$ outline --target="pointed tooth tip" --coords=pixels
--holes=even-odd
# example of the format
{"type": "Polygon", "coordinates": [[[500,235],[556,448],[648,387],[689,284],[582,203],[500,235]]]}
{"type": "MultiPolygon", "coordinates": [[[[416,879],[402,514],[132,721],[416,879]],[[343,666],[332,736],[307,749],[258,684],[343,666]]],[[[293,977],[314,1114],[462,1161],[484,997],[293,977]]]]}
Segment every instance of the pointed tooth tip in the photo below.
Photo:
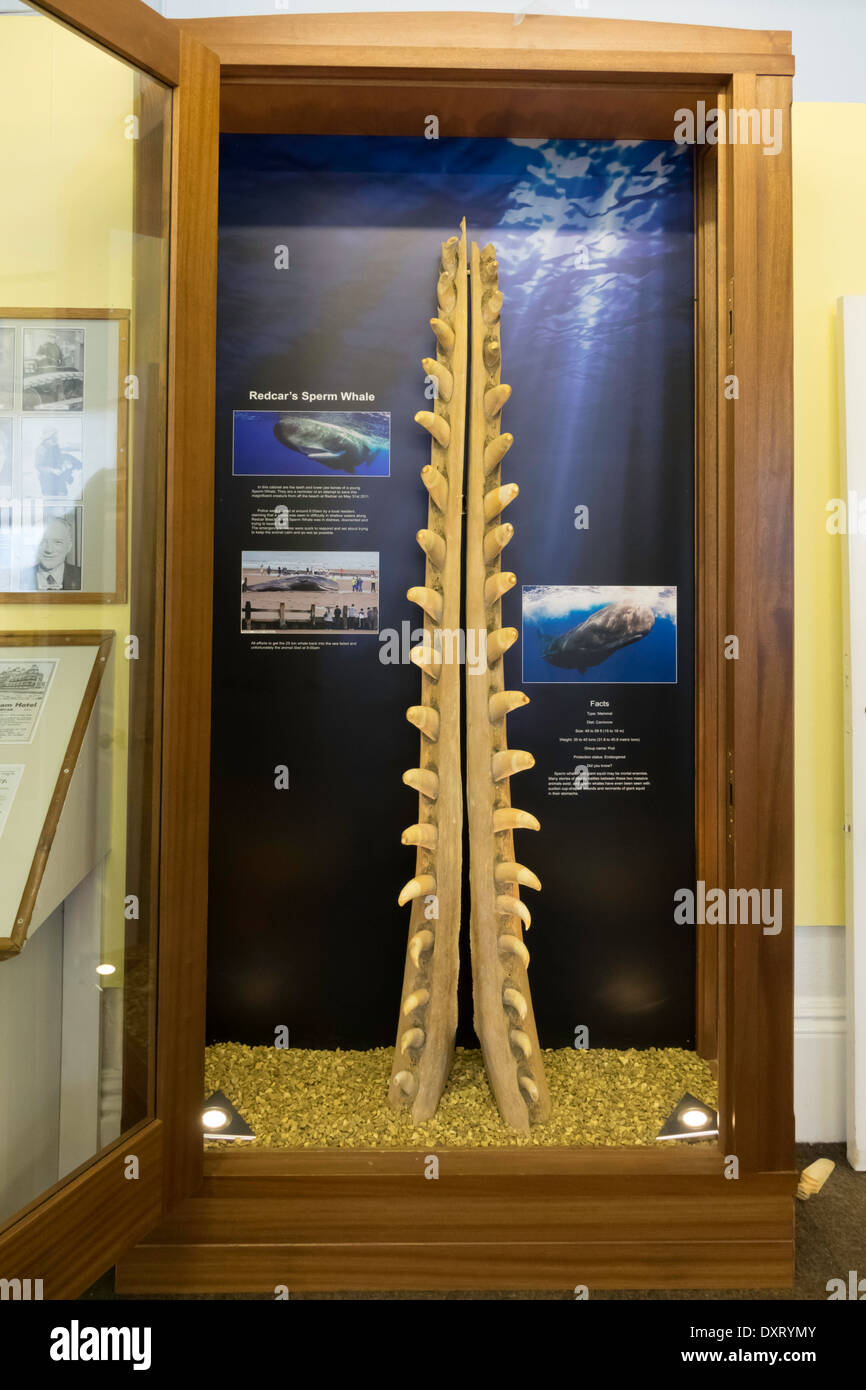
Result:
{"type": "Polygon", "coordinates": [[[435,892],[435,879],[430,875],[419,875],[409,880],[401,890],[398,896],[398,905],[402,907],[415,899],[435,892]]]}
{"type": "Polygon", "coordinates": [[[539,1091],[537,1086],[533,1079],[526,1075],[519,1075],[518,1079],[519,1085],[530,1103],[535,1104],[539,1098],[539,1091]]]}
{"type": "Polygon", "coordinates": [[[517,1014],[521,1021],[526,1019],[528,1012],[528,1003],[521,991],[513,987],[506,987],[503,992],[503,1001],[506,1006],[512,1008],[517,1014]]]}
{"type": "Polygon", "coordinates": [[[419,1049],[424,1046],[425,1038],[425,1034],[423,1029],[416,1027],[405,1030],[402,1034],[400,1040],[400,1050],[405,1053],[408,1049],[419,1049]]]}
{"type": "Polygon", "coordinates": [[[502,933],[499,938],[499,948],[507,955],[514,955],[520,960],[524,969],[528,968],[530,961],[530,954],[521,937],[508,933],[502,933]]]}

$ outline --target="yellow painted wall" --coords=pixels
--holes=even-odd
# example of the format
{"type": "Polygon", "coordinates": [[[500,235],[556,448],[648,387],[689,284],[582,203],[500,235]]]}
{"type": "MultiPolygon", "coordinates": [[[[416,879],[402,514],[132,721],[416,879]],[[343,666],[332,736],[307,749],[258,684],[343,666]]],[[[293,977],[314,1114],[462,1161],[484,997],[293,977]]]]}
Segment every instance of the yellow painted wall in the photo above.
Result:
{"type": "MultiPolygon", "coordinates": [[[[3,192],[0,219],[0,307],[106,307],[130,309],[132,292],[132,238],[133,142],[124,137],[124,120],[134,109],[133,74],[124,65],[54,22],[36,15],[0,16],[0,171],[3,192]]],[[[87,604],[30,604],[0,604],[0,629],[114,629],[117,633],[114,666],[114,775],[112,793],[112,850],[108,860],[105,893],[105,953],[119,968],[111,983],[120,984],[123,917],[129,669],[121,648],[129,626],[128,607],[87,604]]]]}
{"type": "Polygon", "coordinates": [[[840,496],[835,330],[837,297],[866,293],[866,169],[861,153],[866,146],[866,104],[794,103],[793,112],[795,393],[795,590],[796,922],[805,925],[837,925],[845,922],[843,810],[842,573],[844,539],[826,532],[827,500],[840,496]]]}

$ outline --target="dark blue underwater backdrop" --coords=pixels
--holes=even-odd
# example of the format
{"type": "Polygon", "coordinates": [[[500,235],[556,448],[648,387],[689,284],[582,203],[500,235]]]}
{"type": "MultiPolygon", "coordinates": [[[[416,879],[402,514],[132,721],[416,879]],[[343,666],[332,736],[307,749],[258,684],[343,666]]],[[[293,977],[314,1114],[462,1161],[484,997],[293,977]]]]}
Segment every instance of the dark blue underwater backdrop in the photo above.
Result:
{"type": "MultiPolygon", "coordinates": [[[[369,528],[344,543],[381,552],[381,628],[420,621],[404,592],[424,574],[414,532],[426,523],[427,497],[418,477],[430,444],[412,417],[426,406],[421,358],[435,352],[431,330],[440,244],[466,216],[471,239],[496,245],[505,302],[502,317],[503,379],[514,387],[502,423],[516,438],[502,471],[522,489],[508,513],[516,534],[502,561],[519,580],[503,604],[503,620],[520,628],[520,585],[652,585],[677,587],[677,681],[669,685],[572,683],[530,684],[531,706],[509,717],[509,743],[533,751],[537,765],[512,783],[513,802],[540,816],[542,833],[517,835],[517,857],[538,872],[545,887],[533,902],[531,982],[542,1044],[568,1047],[578,1024],[588,1025],[591,1046],[691,1045],[695,1034],[693,937],[673,922],[673,891],[694,883],[693,700],[693,183],[691,149],[669,143],[230,135],[222,138],[220,202],[214,719],[208,1038],[272,1043],[275,1025],[288,1024],[293,1045],[363,1047],[394,1042],[409,911],[396,907],[397,891],[414,870],[414,854],[400,846],[400,830],[416,819],[417,799],[401,783],[401,771],[417,762],[418,735],[402,716],[419,695],[415,668],[382,665],[372,642],[303,652],[290,638],[271,651],[237,632],[239,553],[273,544],[250,536],[251,492],[262,479],[232,477],[232,412],[281,406],[250,401],[249,391],[372,393],[375,401],[345,406],[391,413],[390,478],[313,479],[324,488],[360,483],[369,528]],[[629,766],[647,770],[649,790],[553,795],[550,778],[571,765],[591,697],[610,699],[616,724],[632,738],[629,766]],[[274,792],[272,769],[280,762],[290,766],[290,791],[274,792]],[[289,270],[275,269],[275,247],[288,247],[289,270]],[[589,507],[589,528],[575,529],[577,507],[589,507]]],[[[467,958],[461,978],[462,1041],[473,1046],[467,958]]],[[[523,657],[522,641],[506,657],[506,684],[519,689],[523,657]]],[[[335,537],[305,536],[303,548],[335,549],[335,537]]]]}

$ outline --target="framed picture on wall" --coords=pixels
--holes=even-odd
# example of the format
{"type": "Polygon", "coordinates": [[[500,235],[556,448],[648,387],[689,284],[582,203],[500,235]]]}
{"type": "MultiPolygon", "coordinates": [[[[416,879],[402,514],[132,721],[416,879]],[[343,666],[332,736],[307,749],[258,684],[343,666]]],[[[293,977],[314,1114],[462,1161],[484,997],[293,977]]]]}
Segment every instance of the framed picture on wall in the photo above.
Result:
{"type": "Polygon", "coordinates": [[[10,309],[0,309],[0,602],[123,602],[127,587],[127,498],[129,311],[110,309],[10,309]]]}

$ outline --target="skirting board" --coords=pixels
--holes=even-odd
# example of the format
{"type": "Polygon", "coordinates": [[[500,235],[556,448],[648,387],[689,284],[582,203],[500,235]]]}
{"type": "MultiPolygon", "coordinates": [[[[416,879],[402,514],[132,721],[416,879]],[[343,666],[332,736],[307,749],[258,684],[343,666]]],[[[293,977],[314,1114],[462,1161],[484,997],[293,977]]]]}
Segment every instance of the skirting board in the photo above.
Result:
{"type": "Polygon", "coordinates": [[[796,1139],[803,1143],[821,1143],[844,1142],[846,1135],[846,1053],[847,1040],[846,1002],[843,996],[798,996],[795,1003],[795,1041],[794,1064],[796,1139]]]}

